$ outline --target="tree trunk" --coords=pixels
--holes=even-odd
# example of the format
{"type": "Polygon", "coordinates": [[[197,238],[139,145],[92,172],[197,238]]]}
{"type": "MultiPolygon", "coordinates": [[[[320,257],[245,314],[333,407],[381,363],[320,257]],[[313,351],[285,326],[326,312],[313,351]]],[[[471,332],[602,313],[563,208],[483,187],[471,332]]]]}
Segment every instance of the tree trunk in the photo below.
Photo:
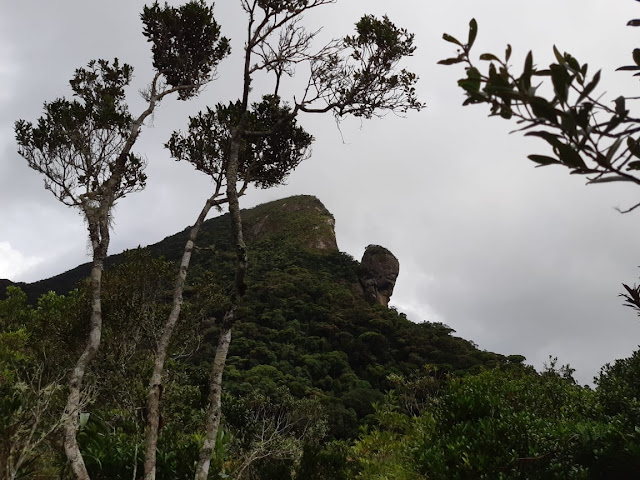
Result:
{"type": "Polygon", "coordinates": [[[231,339],[231,332],[236,319],[236,311],[246,289],[244,282],[247,270],[248,260],[243,234],[237,188],[238,174],[238,164],[240,148],[240,136],[237,129],[232,136],[230,154],[226,172],[227,190],[227,196],[232,226],[232,231],[236,247],[236,270],[233,291],[231,298],[231,305],[225,315],[223,321],[215,357],[210,376],[210,384],[209,403],[204,442],[200,452],[199,460],[195,475],[195,480],[207,480],[211,459],[218,433],[221,415],[222,376],[231,339]]]}
{"type": "Polygon", "coordinates": [[[207,201],[191,230],[183,254],[179,271],[174,288],[172,309],[165,324],[163,332],[157,347],[152,375],[149,384],[146,445],[144,467],[144,480],[155,480],[156,472],[156,452],[159,433],[160,401],[163,371],[169,345],[174,329],[179,317],[183,300],[183,293],[188,269],[197,236],[202,224],[212,207],[221,204],[215,199],[219,194],[217,190],[207,201]]]}
{"type": "MultiPolygon", "coordinates": [[[[206,480],[208,476],[212,454],[214,450],[218,432],[221,416],[221,402],[222,380],[227,355],[231,339],[232,328],[225,323],[221,331],[211,372],[210,383],[210,389],[208,413],[205,427],[206,431],[205,439],[200,452],[199,460],[195,476],[195,480],[206,480]]],[[[229,311],[225,318],[229,315],[229,311]]]]}
{"type": "Polygon", "coordinates": [[[89,334],[85,348],[78,360],[70,376],[69,383],[69,393],[66,405],[63,423],[64,427],[64,446],[66,455],[76,479],[81,480],[89,480],[89,476],[77,442],[77,432],[79,428],[80,404],[80,399],[84,377],[91,361],[100,347],[102,324],[101,297],[101,284],[104,260],[108,249],[109,241],[109,232],[108,215],[103,215],[100,220],[92,222],[87,214],[89,224],[89,235],[93,248],[93,263],[91,273],[91,304],[92,308],[89,334]]]}

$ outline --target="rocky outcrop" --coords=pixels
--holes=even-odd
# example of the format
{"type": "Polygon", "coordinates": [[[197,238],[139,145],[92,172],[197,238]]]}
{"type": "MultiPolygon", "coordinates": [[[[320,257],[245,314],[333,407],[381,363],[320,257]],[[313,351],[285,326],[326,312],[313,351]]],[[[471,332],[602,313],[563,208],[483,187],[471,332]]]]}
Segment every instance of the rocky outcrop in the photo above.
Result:
{"type": "Polygon", "coordinates": [[[338,247],[334,231],[335,222],[334,217],[315,196],[299,195],[264,204],[249,210],[244,210],[242,214],[248,240],[252,242],[276,238],[297,243],[301,248],[331,252],[338,252],[338,247]]]}
{"type": "Polygon", "coordinates": [[[365,299],[373,304],[380,304],[387,307],[399,273],[399,260],[387,249],[378,245],[369,245],[366,249],[362,259],[359,274],[359,278],[365,299]]]}

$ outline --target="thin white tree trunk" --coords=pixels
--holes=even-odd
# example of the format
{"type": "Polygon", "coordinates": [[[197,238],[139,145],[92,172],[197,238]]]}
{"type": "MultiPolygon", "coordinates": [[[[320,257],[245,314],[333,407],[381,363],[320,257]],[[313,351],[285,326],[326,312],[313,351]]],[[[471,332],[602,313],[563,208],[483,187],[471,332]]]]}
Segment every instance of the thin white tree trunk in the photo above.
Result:
{"type": "Polygon", "coordinates": [[[63,424],[64,428],[64,444],[65,452],[77,480],[89,480],[89,476],[77,442],[77,432],[79,428],[80,413],[80,398],[85,374],[100,345],[102,328],[101,291],[101,284],[104,261],[109,246],[109,228],[107,215],[103,215],[100,221],[94,222],[89,221],[89,235],[93,248],[93,263],[91,273],[91,303],[92,309],[90,321],[90,329],[88,339],[84,350],[80,356],[69,378],[69,393],[65,409],[63,424]]]}
{"type": "Polygon", "coordinates": [[[216,199],[219,195],[217,188],[215,193],[206,202],[190,232],[183,254],[179,271],[174,288],[172,309],[165,324],[163,332],[157,347],[153,370],[149,385],[145,462],[144,461],[145,480],[155,480],[156,474],[156,455],[159,432],[160,404],[162,381],[164,366],[171,338],[180,314],[183,298],[183,292],[190,262],[196,239],[202,224],[212,207],[221,204],[216,199]]]}
{"type": "Polygon", "coordinates": [[[222,379],[228,351],[230,345],[232,328],[230,327],[224,327],[220,334],[210,378],[210,389],[208,413],[205,427],[206,433],[204,442],[200,452],[199,460],[195,475],[195,480],[206,480],[208,476],[212,455],[215,447],[221,416],[221,403],[222,379]]]}
{"type": "Polygon", "coordinates": [[[226,313],[222,323],[220,335],[210,377],[210,387],[208,413],[205,430],[205,440],[200,452],[199,460],[194,478],[196,480],[207,480],[211,461],[211,457],[214,450],[221,418],[221,405],[222,379],[231,338],[231,332],[236,319],[236,310],[245,292],[246,287],[244,282],[247,270],[248,259],[243,234],[237,188],[240,145],[239,135],[237,130],[232,136],[230,154],[226,172],[227,190],[227,196],[232,226],[232,231],[236,248],[236,269],[233,292],[231,298],[231,305],[226,313]]]}

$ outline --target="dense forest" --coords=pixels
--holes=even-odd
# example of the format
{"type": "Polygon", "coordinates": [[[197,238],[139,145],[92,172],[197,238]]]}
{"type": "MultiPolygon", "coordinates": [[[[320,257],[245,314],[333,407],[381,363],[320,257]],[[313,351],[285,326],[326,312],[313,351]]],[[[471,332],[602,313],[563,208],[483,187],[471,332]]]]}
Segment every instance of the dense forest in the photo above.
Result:
{"type": "MultiPolygon", "coordinates": [[[[575,384],[569,367],[550,362],[541,374],[526,365],[520,355],[504,356],[483,351],[442,324],[412,322],[396,310],[367,300],[361,287],[362,264],[336,249],[331,215],[314,196],[291,197],[242,212],[253,264],[224,374],[223,421],[214,453],[212,478],[311,479],[378,478],[633,478],[640,465],[640,436],[638,428],[639,355],[603,368],[595,390],[575,384]]],[[[160,325],[170,307],[172,285],[186,230],[158,243],[110,257],[104,280],[104,345],[91,370],[84,397],[79,442],[92,478],[130,478],[142,469],[146,405],[146,384],[160,325]]],[[[90,270],[88,264],[46,281],[8,287],[0,304],[3,437],[0,452],[4,466],[23,458],[19,478],[66,478],[70,471],[62,450],[59,427],[65,375],[83,346],[90,303],[88,282],[80,278],[90,270]]],[[[204,222],[200,249],[196,252],[177,336],[172,343],[164,386],[158,452],[158,478],[191,478],[202,437],[200,429],[208,395],[208,373],[234,270],[228,214],[204,222]]]]}

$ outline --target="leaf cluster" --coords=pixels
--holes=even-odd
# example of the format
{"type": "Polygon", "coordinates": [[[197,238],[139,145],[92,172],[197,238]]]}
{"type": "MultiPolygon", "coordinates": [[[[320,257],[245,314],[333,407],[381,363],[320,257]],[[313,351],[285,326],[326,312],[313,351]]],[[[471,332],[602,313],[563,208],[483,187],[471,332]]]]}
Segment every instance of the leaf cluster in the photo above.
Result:
{"type": "MultiPolygon", "coordinates": [[[[514,73],[514,68],[510,63],[512,48],[508,45],[503,58],[491,53],[479,55],[479,60],[489,62],[488,68],[482,69],[471,59],[471,51],[477,35],[478,27],[476,21],[471,20],[466,44],[447,33],[443,39],[458,46],[458,55],[438,62],[445,65],[465,64],[466,76],[457,82],[467,95],[464,105],[484,103],[490,107],[490,115],[516,120],[525,135],[540,138],[551,148],[552,155],[528,155],[538,166],[559,165],[566,167],[574,174],[586,175],[591,183],[622,181],[640,184],[640,177],[636,173],[640,168],[640,151],[639,144],[640,120],[632,116],[627,105],[628,98],[620,96],[610,103],[605,103],[595,92],[601,78],[600,71],[590,76],[588,64],[581,63],[569,53],[562,53],[554,47],[555,62],[544,68],[537,67],[531,51],[527,55],[520,73],[514,73]]],[[[635,66],[620,68],[624,70],[640,68],[635,66]]],[[[636,51],[633,62],[640,58],[636,51]]]]}
{"type": "Polygon", "coordinates": [[[279,96],[267,95],[259,102],[253,104],[250,111],[244,112],[240,101],[226,105],[219,104],[213,109],[209,108],[190,119],[188,133],[174,132],[166,146],[176,160],[185,160],[193,164],[196,168],[214,178],[220,179],[224,175],[229,156],[230,143],[234,132],[240,132],[241,140],[241,149],[239,163],[239,178],[247,184],[252,183],[261,188],[268,188],[282,183],[293,169],[307,156],[313,137],[298,125],[290,107],[280,102],[279,96]]]}
{"type": "Polygon", "coordinates": [[[118,163],[133,125],[133,120],[124,101],[125,95],[124,90],[131,80],[134,68],[115,59],[112,63],[105,60],[90,61],[87,67],[77,69],[70,83],[76,99],[68,100],[63,98],[44,103],[44,115],[38,119],[36,125],[20,119],[15,124],[15,129],[18,151],[27,161],[30,167],[44,175],[45,185],[60,201],[71,206],[82,206],[88,201],[108,200],[111,193],[106,187],[106,183],[116,172],[120,179],[120,185],[113,194],[112,202],[145,187],[144,160],[132,153],[126,154],[126,161],[118,163]]]}
{"type": "MultiPolygon", "coordinates": [[[[310,83],[315,89],[319,98],[324,99],[327,104],[326,111],[331,110],[338,118],[348,114],[358,117],[370,118],[386,111],[394,111],[404,113],[410,110],[420,110],[424,105],[417,100],[415,88],[418,79],[417,75],[405,69],[398,70],[398,64],[404,58],[412,55],[415,50],[414,36],[405,29],[395,26],[386,15],[381,20],[372,15],[365,15],[356,24],[356,34],[344,38],[341,45],[331,47],[312,61],[312,77],[310,83]]],[[[301,105],[302,111],[314,111],[301,105]]]]}
{"type": "Polygon", "coordinates": [[[163,8],[156,2],[150,6],[145,6],[141,16],[144,26],[143,34],[152,45],[153,63],[154,68],[165,77],[167,84],[173,87],[189,87],[179,90],[179,99],[185,100],[197,94],[198,88],[211,79],[219,62],[230,53],[229,39],[220,36],[220,27],[213,17],[213,5],[209,6],[202,0],[192,0],[178,7],[170,7],[167,3],[163,8]]]}

